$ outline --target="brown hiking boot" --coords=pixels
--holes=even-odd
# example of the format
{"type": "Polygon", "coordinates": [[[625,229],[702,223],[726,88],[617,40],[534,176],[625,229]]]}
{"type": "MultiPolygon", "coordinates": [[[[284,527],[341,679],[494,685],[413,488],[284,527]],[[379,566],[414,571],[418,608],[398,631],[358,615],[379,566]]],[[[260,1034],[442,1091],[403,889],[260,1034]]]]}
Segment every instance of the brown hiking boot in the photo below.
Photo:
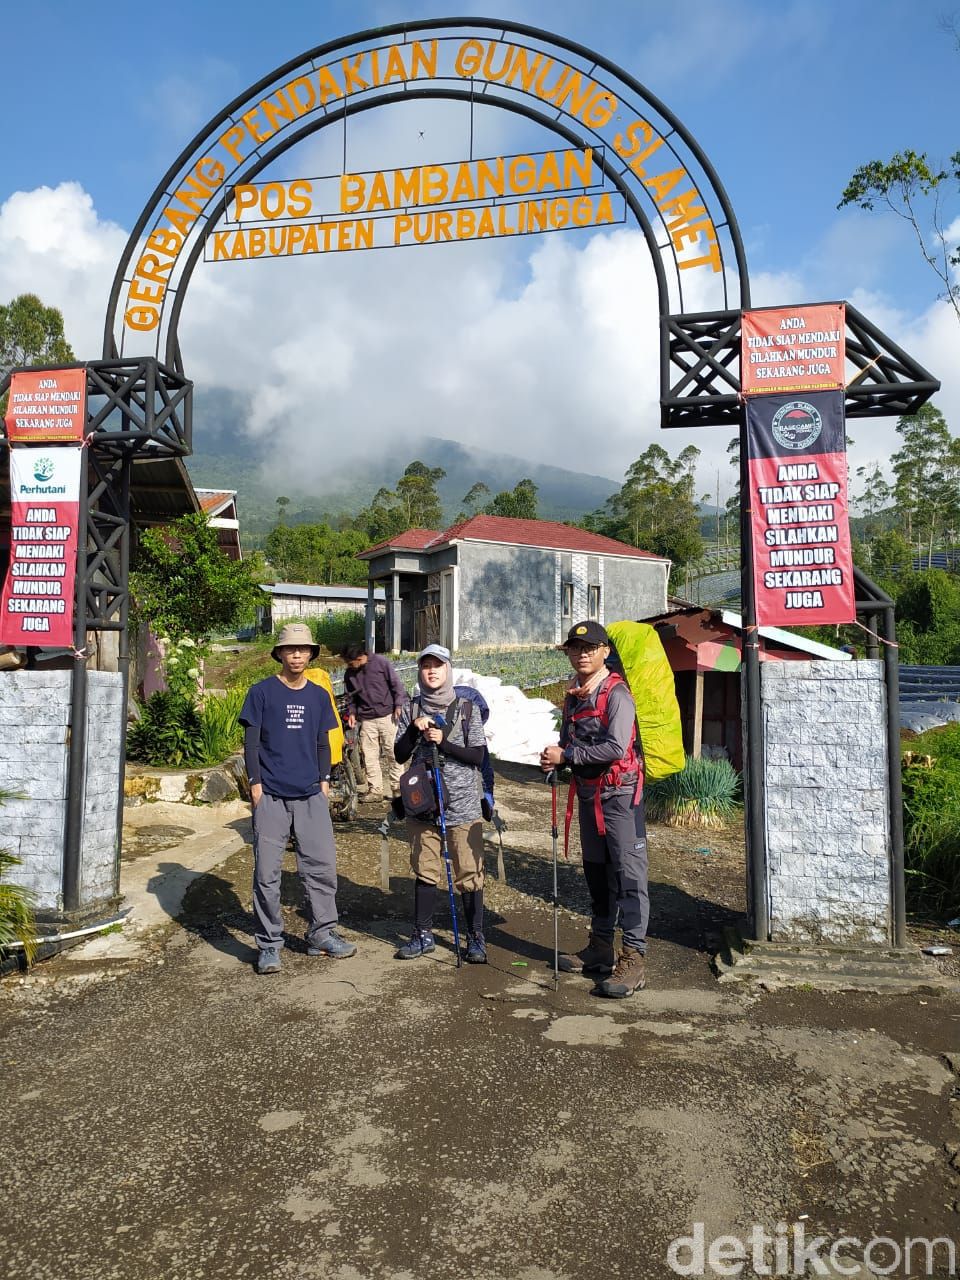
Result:
{"type": "Polygon", "coordinates": [[[599,983],[595,993],[612,998],[625,998],[644,988],[646,984],[644,955],[640,951],[625,946],[611,975],[599,983]]]}
{"type": "Polygon", "coordinates": [[[576,954],[560,954],[558,965],[560,972],[576,973],[587,972],[607,974],[614,968],[615,954],[612,941],[600,939],[591,933],[588,937],[588,945],[576,954]]]}

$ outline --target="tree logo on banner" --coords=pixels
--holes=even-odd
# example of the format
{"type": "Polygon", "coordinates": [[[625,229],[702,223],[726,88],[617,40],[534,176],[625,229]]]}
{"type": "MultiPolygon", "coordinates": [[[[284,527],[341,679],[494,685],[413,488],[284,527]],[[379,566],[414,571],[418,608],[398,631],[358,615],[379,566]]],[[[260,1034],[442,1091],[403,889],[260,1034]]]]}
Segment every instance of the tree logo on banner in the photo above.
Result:
{"type": "Polygon", "coordinates": [[[34,478],[39,482],[44,483],[50,480],[53,475],[54,467],[52,460],[48,457],[40,457],[35,461],[33,471],[34,478]]]}
{"type": "Polygon", "coordinates": [[[814,444],[821,434],[823,427],[822,417],[817,409],[807,401],[792,401],[783,405],[775,414],[772,421],[772,432],[777,442],[785,448],[793,450],[807,449],[814,444]]]}

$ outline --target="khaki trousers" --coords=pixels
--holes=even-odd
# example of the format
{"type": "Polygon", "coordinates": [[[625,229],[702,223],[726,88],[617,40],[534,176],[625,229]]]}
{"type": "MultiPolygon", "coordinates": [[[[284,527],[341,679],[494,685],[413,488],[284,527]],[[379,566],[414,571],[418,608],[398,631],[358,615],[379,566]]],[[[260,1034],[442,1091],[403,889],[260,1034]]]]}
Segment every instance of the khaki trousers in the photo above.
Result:
{"type": "MultiPolygon", "coordinates": [[[[452,862],[455,888],[461,892],[482,890],[484,881],[482,821],[477,821],[447,828],[447,843],[452,862]]],[[[437,886],[446,885],[446,874],[443,861],[439,828],[433,823],[426,823],[413,818],[406,818],[407,833],[411,844],[411,868],[418,879],[437,886]]]]}
{"type": "Polygon", "coordinates": [[[387,773],[392,797],[399,794],[398,782],[402,766],[395,760],[394,745],[396,738],[396,725],[391,715],[374,719],[361,721],[359,725],[359,739],[368,787],[374,794],[383,795],[384,791],[381,764],[381,753],[386,752],[388,759],[387,773]]]}

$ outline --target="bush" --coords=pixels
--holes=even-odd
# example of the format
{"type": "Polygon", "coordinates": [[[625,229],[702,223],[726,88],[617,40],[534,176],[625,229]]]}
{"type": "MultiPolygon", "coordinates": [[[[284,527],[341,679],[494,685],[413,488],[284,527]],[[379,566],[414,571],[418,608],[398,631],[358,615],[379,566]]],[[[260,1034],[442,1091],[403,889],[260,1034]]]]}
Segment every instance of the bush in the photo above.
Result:
{"type": "Polygon", "coordinates": [[[333,654],[337,654],[348,643],[365,643],[365,617],[364,613],[343,611],[334,613],[327,617],[312,620],[311,626],[316,642],[333,654]]]}
{"type": "Polygon", "coordinates": [[[728,760],[687,756],[684,770],[669,777],[651,782],[644,790],[646,813],[649,818],[673,826],[696,826],[717,829],[724,827],[735,815],[742,806],[740,778],[728,760]]]}
{"type": "MultiPolygon", "coordinates": [[[[6,882],[5,875],[12,868],[23,864],[21,860],[6,850],[0,848],[0,952],[14,942],[22,942],[27,962],[31,963],[35,954],[37,942],[34,919],[33,896],[30,891],[20,886],[6,882]]],[[[8,796],[0,790],[0,807],[8,796]]]]}
{"type": "Polygon", "coordinates": [[[127,736],[127,758],[157,767],[184,767],[205,763],[204,732],[200,713],[191,698],[183,694],[167,691],[157,691],[142,706],[140,720],[130,726],[127,736]]]}
{"type": "Polygon", "coordinates": [[[902,772],[906,887],[909,901],[914,909],[953,915],[960,913],[960,723],[927,734],[911,743],[912,750],[904,756],[902,772]]]}
{"type": "Polygon", "coordinates": [[[241,749],[243,744],[243,729],[238,720],[246,694],[246,688],[238,686],[229,689],[224,696],[212,695],[206,698],[200,713],[204,760],[209,765],[219,764],[241,749]]]}

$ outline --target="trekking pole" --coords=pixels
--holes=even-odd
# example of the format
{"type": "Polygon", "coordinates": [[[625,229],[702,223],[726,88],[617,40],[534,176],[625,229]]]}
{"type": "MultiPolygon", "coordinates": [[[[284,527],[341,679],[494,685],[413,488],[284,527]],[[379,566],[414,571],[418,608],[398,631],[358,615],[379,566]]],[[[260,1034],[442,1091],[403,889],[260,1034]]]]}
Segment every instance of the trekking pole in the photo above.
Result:
{"type": "Polygon", "coordinates": [[[457,968],[461,967],[462,960],[451,861],[448,846],[438,749],[436,744],[432,744],[432,767],[434,786],[436,792],[441,843],[441,851],[445,866],[455,946],[457,968]]]}
{"type": "Polygon", "coordinates": [[[553,906],[554,960],[554,990],[558,991],[559,979],[558,906],[558,777],[556,767],[548,773],[546,780],[551,787],[552,819],[551,823],[553,876],[552,892],[553,906]]]}

